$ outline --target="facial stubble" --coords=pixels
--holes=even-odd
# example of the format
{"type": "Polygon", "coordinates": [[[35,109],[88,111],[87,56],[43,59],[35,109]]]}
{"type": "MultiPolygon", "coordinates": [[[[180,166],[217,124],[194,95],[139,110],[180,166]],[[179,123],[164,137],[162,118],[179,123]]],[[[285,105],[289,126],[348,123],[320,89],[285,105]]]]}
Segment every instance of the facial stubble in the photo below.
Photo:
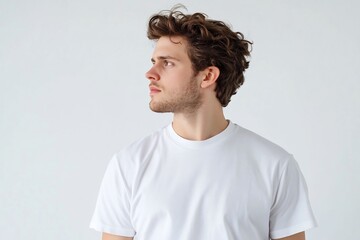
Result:
{"type": "Polygon", "coordinates": [[[188,87],[183,90],[184,91],[179,92],[169,93],[166,99],[160,101],[156,101],[153,99],[150,101],[149,106],[152,111],[160,113],[170,112],[177,113],[192,113],[196,111],[200,107],[202,103],[202,99],[199,87],[197,84],[196,77],[190,80],[188,87]]]}

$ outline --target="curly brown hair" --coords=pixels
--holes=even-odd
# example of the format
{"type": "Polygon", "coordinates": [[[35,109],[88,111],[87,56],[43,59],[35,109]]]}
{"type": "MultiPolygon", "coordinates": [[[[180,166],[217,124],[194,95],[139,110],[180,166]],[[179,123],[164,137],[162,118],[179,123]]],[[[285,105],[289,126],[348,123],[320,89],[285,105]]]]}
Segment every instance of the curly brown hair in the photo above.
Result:
{"type": "Polygon", "coordinates": [[[223,107],[227,106],[231,100],[231,96],[237,93],[237,89],[244,83],[244,72],[248,67],[252,42],[244,39],[244,35],[239,32],[233,32],[228,25],[221,21],[208,19],[206,14],[200,13],[196,13],[189,15],[185,14],[180,11],[175,9],[168,11],[163,11],[152,16],[149,21],[148,26],[147,37],[152,40],[156,40],[164,36],[180,36],[185,38],[188,43],[188,54],[191,61],[195,74],[210,66],[215,66],[219,68],[220,72],[215,89],[217,97],[223,107]]]}

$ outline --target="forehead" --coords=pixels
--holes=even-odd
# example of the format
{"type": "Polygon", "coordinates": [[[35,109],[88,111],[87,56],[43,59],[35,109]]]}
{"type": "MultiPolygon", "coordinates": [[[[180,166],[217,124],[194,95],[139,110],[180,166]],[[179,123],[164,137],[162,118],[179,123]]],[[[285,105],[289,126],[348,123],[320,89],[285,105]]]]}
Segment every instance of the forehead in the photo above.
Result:
{"type": "Polygon", "coordinates": [[[161,56],[170,56],[178,58],[186,58],[188,57],[187,50],[187,40],[182,37],[178,36],[164,36],[159,38],[156,44],[153,55],[153,58],[157,58],[161,56]]]}

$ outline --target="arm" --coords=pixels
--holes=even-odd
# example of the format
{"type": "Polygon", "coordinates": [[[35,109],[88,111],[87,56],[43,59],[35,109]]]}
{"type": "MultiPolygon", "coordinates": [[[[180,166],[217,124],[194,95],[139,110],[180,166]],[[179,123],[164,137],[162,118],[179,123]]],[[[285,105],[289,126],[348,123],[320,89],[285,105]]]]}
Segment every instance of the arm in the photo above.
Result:
{"type": "Polygon", "coordinates": [[[305,232],[301,232],[287,237],[276,239],[273,240],[305,240],[305,232]]]}
{"type": "Polygon", "coordinates": [[[126,237],[114,235],[106,233],[103,233],[102,236],[102,240],[131,240],[134,238],[130,237],[126,237]]]}

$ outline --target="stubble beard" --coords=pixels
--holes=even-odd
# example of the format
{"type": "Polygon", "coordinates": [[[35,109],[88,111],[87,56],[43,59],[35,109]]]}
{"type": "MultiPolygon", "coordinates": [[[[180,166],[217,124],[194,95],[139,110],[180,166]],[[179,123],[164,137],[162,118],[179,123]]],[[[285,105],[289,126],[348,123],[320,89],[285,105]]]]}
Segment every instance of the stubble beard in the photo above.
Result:
{"type": "Polygon", "coordinates": [[[195,79],[192,79],[188,87],[184,91],[180,93],[176,93],[172,94],[171,98],[156,102],[155,100],[151,100],[149,104],[150,109],[155,112],[160,113],[172,112],[173,113],[194,113],[201,106],[202,102],[202,98],[195,79]]]}

